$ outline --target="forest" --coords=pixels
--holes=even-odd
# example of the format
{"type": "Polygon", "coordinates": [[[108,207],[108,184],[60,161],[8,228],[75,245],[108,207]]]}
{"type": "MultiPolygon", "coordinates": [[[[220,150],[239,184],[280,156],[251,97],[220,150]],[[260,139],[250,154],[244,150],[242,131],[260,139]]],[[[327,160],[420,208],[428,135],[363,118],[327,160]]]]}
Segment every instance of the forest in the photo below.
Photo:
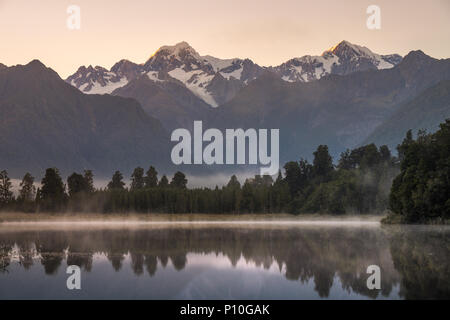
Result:
{"type": "Polygon", "coordinates": [[[40,187],[36,189],[33,176],[26,172],[23,178],[16,198],[11,190],[11,182],[6,171],[0,172],[0,205],[2,210],[30,212],[82,212],[123,213],[127,212],[146,213],[261,213],[328,213],[332,214],[380,212],[386,209],[388,203],[389,187],[396,171],[396,160],[385,145],[379,149],[373,144],[344,152],[337,166],[333,165],[327,146],[321,145],[314,154],[314,162],[310,163],[303,159],[286,163],[284,167],[284,176],[280,170],[275,180],[270,176],[257,175],[241,184],[234,174],[227,184],[219,188],[187,188],[188,180],[184,173],[176,172],[170,180],[165,174],[159,179],[157,170],[151,165],[146,171],[138,166],[131,175],[130,185],[126,186],[122,173],[116,170],[106,188],[94,189],[94,174],[90,170],[71,174],[65,183],[56,168],[48,168],[41,182],[40,187]]]}
{"type": "Polygon", "coordinates": [[[38,189],[35,185],[35,178],[29,173],[24,174],[17,197],[13,194],[11,181],[6,171],[0,171],[0,211],[75,213],[79,212],[114,213],[226,213],[233,214],[256,213],[290,213],[294,214],[311,213],[340,215],[345,214],[380,214],[389,213],[384,222],[399,222],[416,223],[438,218],[444,221],[450,217],[450,120],[446,120],[435,134],[430,134],[420,131],[415,141],[410,130],[398,148],[398,157],[393,156],[388,147],[371,144],[343,152],[335,165],[326,145],[320,145],[314,153],[312,164],[304,159],[289,162],[284,165],[284,173],[280,170],[277,177],[256,175],[241,184],[234,174],[223,187],[207,188],[189,188],[186,175],[178,170],[170,179],[164,174],[159,179],[157,170],[151,165],[147,170],[140,167],[134,169],[128,187],[121,172],[115,171],[106,188],[94,189],[94,174],[90,170],[71,174],[65,183],[56,168],[48,168],[38,189]]]}

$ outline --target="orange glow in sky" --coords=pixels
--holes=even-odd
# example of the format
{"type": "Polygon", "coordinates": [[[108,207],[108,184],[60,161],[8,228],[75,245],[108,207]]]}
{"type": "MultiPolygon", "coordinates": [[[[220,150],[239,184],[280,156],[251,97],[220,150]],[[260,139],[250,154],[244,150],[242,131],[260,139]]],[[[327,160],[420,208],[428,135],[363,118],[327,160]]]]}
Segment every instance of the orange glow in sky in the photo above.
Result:
{"type": "Polygon", "coordinates": [[[249,58],[261,65],[267,66],[280,64],[291,58],[308,54],[317,55],[344,39],[356,44],[363,45],[380,54],[398,53],[404,55],[413,50],[419,49],[436,58],[450,58],[450,0],[395,0],[339,0],[306,1],[300,0],[174,0],[170,1],[136,0],[127,2],[111,0],[44,0],[36,1],[14,0],[0,0],[0,62],[7,65],[24,64],[36,58],[56,71],[64,78],[75,72],[80,65],[99,65],[109,68],[116,62],[124,58],[142,64],[162,45],[171,45],[185,40],[202,55],[210,55],[222,58],[249,58]],[[366,26],[367,15],[366,10],[371,3],[381,7],[381,30],[369,30],[366,26]],[[66,10],[69,5],[78,5],[81,9],[81,30],[69,30],[66,25],[68,14],[66,10]]]}

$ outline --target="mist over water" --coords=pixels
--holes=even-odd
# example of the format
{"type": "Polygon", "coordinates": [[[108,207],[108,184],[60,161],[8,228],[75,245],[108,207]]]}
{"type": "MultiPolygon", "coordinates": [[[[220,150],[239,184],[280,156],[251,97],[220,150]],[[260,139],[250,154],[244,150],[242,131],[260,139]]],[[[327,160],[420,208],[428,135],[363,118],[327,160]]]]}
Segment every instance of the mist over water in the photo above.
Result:
{"type": "Polygon", "coordinates": [[[449,298],[450,266],[449,256],[450,227],[416,227],[412,226],[384,227],[371,223],[341,224],[331,221],[319,223],[289,224],[284,221],[265,222],[258,224],[243,221],[239,222],[173,224],[162,223],[126,225],[86,223],[76,225],[0,225],[0,259],[3,270],[0,274],[0,298],[34,298],[93,299],[97,298],[144,299],[386,299],[449,298]],[[82,271],[82,290],[66,290],[66,269],[67,265],[79,265],[82,271]],[[381,290],[369,290],[366,285],[368,265],[378,265],[381,270],[381,290]]]}

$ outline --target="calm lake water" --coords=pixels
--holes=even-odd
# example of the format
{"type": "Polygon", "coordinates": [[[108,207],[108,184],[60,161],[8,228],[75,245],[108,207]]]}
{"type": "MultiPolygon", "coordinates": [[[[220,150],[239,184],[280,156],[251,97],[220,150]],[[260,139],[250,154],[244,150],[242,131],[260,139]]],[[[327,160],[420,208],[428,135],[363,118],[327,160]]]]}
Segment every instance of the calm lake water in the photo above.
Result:
{"type": "Polygon", "coordinates": [[[450,227],[403,226],[382,227],[377,224],[299,224],[295,225],[267,223],[256,224],[238,223],[234,224],[134,225],[71,224],[67,225],[0,225],[0,299],[250,299],[450,299],[450,227]],[[81,266],[81,290],[67,290],[67,265],[81,266]],[[366,283],[368,276],[366,270],[369,265],[378,265],[381,269],[381,290],[368,290],[366,283]]]}

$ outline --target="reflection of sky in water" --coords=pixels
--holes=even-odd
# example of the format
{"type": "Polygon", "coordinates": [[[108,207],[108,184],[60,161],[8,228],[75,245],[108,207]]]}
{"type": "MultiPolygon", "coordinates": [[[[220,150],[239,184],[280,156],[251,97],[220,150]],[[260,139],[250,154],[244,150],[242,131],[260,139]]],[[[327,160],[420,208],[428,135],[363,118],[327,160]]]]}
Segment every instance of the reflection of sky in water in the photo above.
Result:
{"type": "MultiPolygon", "coordinates": [[[[95,254],[93,258],[93,266],[90,272],[82,271],[81,290],[67,290],[66,285],[66,280],[68,276],[65,272],[67,265],[64,261],[55,275],[44,275],[44,267],[37,262],[28,271],[21,267],[17,261],[13,262],[8,274],[0,275],[0,298],[5,299],[23,298],[28,299],[117,299],[275,299],[316,299],[320,298],[315,289],[314,279],[312,278],[304,282],[289,280],[284,277],[285,267],[280,268],[275,262],[267,269],[257,265],[253,262],[246,262],[242,256],[234,267],[228,257],[221,254],[191,254],[187,254],[187,265],[182,271],[176,271],[170,260],[164,268],[159,261],[155,275],[151,277],[145,270],[142,274],[136,275],[132,269],[129,254],[125,258],[119,273],[115,271],[105,256],[101,254],[95,254]]],[[[343,290],[339,277],[335,275],[328,299],[364,299],[368,298],[351,291],[343,290]]],[[[379,296],[380,298],[398,299],[398,285],[392,291],[389,297],[379,296]]]]}

